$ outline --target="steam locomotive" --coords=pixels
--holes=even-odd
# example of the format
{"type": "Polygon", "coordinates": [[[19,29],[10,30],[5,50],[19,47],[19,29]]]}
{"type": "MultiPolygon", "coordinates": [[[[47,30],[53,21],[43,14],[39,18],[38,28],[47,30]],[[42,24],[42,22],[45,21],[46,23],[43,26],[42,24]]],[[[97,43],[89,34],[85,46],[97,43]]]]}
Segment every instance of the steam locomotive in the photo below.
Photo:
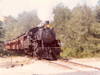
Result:
{"type": "Polygon", "coordinates": [[[20,53],[25,53],[23,54],[31,56],[34,57],[38,57],[36,58],[40,59],[55,60],[59,58],[60,56],[61,51],[60,40],[58,40],[56,39],[56,35],[53,29],[40,27],[40,28],[38,27],[36,27],[29,30],[29,31],[12,40],[7,42],[5,42],[5,49],[9,51],[19,52],[20,53]]]}

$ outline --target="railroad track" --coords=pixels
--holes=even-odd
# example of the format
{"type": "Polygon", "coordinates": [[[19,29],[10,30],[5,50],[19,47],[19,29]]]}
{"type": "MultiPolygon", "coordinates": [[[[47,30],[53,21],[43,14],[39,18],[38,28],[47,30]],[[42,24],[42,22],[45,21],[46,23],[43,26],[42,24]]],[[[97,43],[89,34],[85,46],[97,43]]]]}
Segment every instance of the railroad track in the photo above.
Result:
{"type": "Polygon", "coordinates": [[[100,71],[100,68],[98,67],[88,65],[84,64],[83,64],[69,60],[61,59],[60,59],[56,61],[52,61],[42,60],[48,63],[52,64],[65,69],[65,70],[69,69],[72,70],[83,71],[83,69],[86,70],[84,69],[89,69],[96,70],[100,71]]]}
{"type": "Polygon", "coordinates": [[[54,61],[43,60],[43,61],[53,65],[55,65],[62,68],[67,69],[74,69],[72,67],[63,65],[64,64],[57,63],[54,61]]]}
{"type": "Polygon", "coordinates": [[[61,61],[66,63],[67,62],[77,66],[79,66],[87,68],[95,69],[100,71],[100,68],[98,67],[88,65],[79,63],[77,62],[72,61],[68,60],[70,61],[63,60],[61,61]]]}
{"type": "MultiPolygon", "coordinates": [[[[72,70],[83,71],[83,69],[91,69],[100,71],[100,68],[98,67],[88,65],[77,62],[75,62],[71,60],[61,59],[59,59],[55,61],[41,60],[41,61],[51,64],[54,66],[62,68],[66,70],[69,70],[67,69],[72,70]]],[[[35,58],[34,58],[34,59],[38,60],[35,58]]],[[[33,59],[33,58],[32,57],[32,59],[33,59]]]]}

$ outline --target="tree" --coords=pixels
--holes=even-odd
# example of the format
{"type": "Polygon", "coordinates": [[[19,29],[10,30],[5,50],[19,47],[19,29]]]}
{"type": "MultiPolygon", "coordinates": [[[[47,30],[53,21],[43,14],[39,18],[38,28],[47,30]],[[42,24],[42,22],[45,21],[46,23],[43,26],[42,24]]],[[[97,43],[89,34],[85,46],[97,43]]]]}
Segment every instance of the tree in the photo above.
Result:
{"type": "Polygon", "coordinates": [[[61,3],[59,4],[55,7],[53,11],[54,17],[54,21],[56,24],[54,25],[63,25],[64,23],[69,21],[71,16],[70,17],[71,13],[70,10],[61,3]]]}
{"type": "Polygon", "coordinates": [[[4,17],[6,18],[5,23],[5,31],[6,29],[5,34],[5,39],[7,40],[11,40],[26,32],[33,27],[39,23],[40,21],[37,15],[37,12],[36,11],[32,11],[30,12],[24,12],[20,14],[19,15],[16,19],[14,17],[10,16],[4,17]]]}
{"type": "Polygon", "coordinates": [[[10,40],[13,39],[15,37],[14,35],[16,35],[18,31],[17,30],[20,30],[17,28],[16,23],[17,23],[17,20],[11,16],[7,16],[7,17],[5,17],[5,21],[4,21],[4,28],[5,28],[5,40],[10,40]],[[15,30],[16,29],[16,31],[15,30]],[[16,32],[16,33],[15,33],[16,32]]]}
{"type": "Polygon", "coordinates": [[[88,40],[90,39],[92,35],[91,34],[92,27],[95,22],[95,16],[93,10],[87,6],[86,5],[82,6],[78,6],[71,10],[73,11],[68,10],[71,12],[69,13],[64,11],[67,9],[63,6],[61,5],[59,6],[57,6],[55,10],[54,8],[55,13],[53,14],[55,15],[54,18],[54,24],[56,25],[55,28],[58,34],[58,36],[63,43],[64,43],[63,46],[63,54],[66,58],[67,54],[68,56],[72,56],[77,57],[84,56],[86,53],[87,57],[89,52],[91,55],[91,50],[95,50],[96,47],[93,41],[92,43],[90,42],[94,40],[88,40]],[[58,8],[59,7],[61,8],[58,8]]]}
{"type": "MultiPolygon", "coordinates": [[[[54,8],[53,12],[54,16],[54,20],[53,24],[55,25],[55,30],[59,36],[60,39],[61,37],[61,39],[66,37],[63,36],[68,34],[66,34],[67,29],[66,28],[68,23],[71,18],[71,11],[61,3],[59,4],[54,8]],[[59,34],[60,34],[61,35],[59,35],[59,34]]],[[[62,40],[65,41],[64,39],[62,40]]]]}
{"type": "Polygon", "coordinates": [[[100,0],[98,0],[98,3],[96,7],[96,21],[100,23],[100,0]]]}
{"type": "Polygon", "coordinates": [[[34,11],[28,12],[23,12],[21,15],[20,13],[18,19],[17,17],[19,27],[21,24],[22,28],[22,32],[23,30],[24,32],[28,30],[34,26],[36,26],[40,21],[40,20],[37,15],[37,13],[34,9],[34,11]]]}
{"type": "Polygon", "coordinates": [[[0,21],[0,55],[1,57],[1,53],[3,49],[4,37],[4,32],[3,23],[4,22],[0,21]]]}

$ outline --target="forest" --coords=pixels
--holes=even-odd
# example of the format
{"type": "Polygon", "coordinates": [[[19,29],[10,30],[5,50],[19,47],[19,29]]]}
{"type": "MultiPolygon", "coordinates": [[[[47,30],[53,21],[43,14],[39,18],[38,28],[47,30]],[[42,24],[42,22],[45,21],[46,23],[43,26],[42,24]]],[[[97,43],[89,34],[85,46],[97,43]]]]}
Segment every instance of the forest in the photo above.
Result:
{"type": "MultiPolygon", "coordinates": [[[[65,58],[70,57],[80,58],[87,57],[100,57],[100,0],[97,5],[93,8],[90,7],[86,5],[78,5],[72,9],[67,8],[69,7],[63,6],[65,5],[61,3],[57,5],[54,7],[53,12],[54,18],[52,22],[50,23],[52,24],[57,35],[57,38],[61,40],[62,51],[61,56],[65,58]]],[[[15,18],[12,16],[7,16],[3,17],[6,19],[4,21],[0,21],[0,56],[5,55],[8,53],[3,50],[3,44],[6,40],[7,41],[11,40],[17,37],[26,32],[33,27],[34,27],[41,22],[41,21],[38,16],[36,10],[32,10],[34,11],[26,12],[26,11],[20,14],[19,14],[17,18],[15,18]]]]}

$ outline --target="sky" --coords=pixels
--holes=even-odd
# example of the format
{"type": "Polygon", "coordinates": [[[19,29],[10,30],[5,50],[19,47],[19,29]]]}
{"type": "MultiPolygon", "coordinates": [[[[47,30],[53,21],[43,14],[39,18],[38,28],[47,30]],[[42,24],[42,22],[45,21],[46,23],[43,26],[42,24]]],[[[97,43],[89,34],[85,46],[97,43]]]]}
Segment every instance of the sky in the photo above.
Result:
{"type": "Polygon", "coordinates": [[[77,5],[77,4],[84,5],[82,4],[87,4],[88,6],[93,7],[96,5],[98,0],[0,0],[0,17],[5,16],[9,16],[10,15],[14,17],[15,17],[19,16],[17,15],[25,11],[28,11],[37,10],[38,15],[41,20],[48,20],[46,19],[51,20],[52,20],[53,16],[52,18],[53,13],[52,15],[52,10],[54,7],[56,5],[61,2],[65,4],[64,5],[69,7],[71,9],[77,5]]]}

